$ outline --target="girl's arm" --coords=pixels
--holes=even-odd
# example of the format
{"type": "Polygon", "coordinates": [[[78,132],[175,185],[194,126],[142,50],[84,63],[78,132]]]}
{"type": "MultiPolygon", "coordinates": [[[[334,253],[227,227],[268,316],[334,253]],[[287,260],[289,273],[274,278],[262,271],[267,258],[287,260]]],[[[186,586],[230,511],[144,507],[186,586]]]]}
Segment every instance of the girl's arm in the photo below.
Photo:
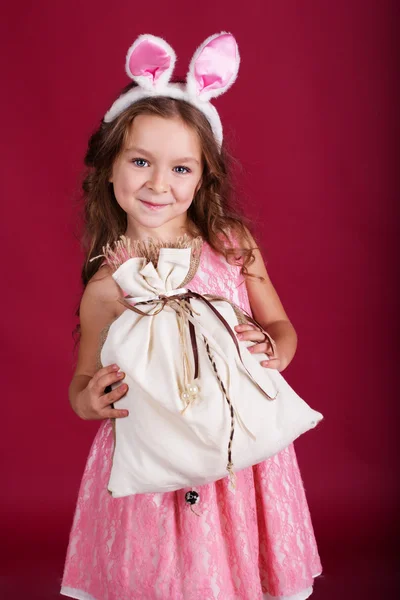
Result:
{"type": "MultiPolygon", "coordinates": [[[[286,313],[278,295],[269,277],[260,251],[252,236],[248,233],[250,242],[254,252],[255,260],[252,265],[248,267],[248,272],[257,277],[246,277],[246,287],[253,316],[276,343],[277,351],[277,359],[271,359],[262,365],[283,371],[290,363],[294,356],[297,346],[297,334],[286,313]],[[263,280],[257,279],[262,276],[263,280]]],[[[265,352],[269,348],[265,342],[260,343],[262,336],[252,325],[240,325],[235,328],[241,339],[250,340],[255,342],[254,346],[250,347],[251,352],[265,352]]]]}
{"type": "Polygon", "coordinates": [[[121,398],[128,391],[121,386],[109,393],[104,393],[105,388],[113,383],[122,382],[124,374],[118,374],[118,366],[108,365],[98,370],[98,355],[101,332],[108,325],[118,316],[117,308],[119,305],[117,301],[121,292],[109,273],[108,268],[104,267],[97,272],[86,286],[80,305],[80,318],[81,332],[78,359],[74,375],[69,387],[69,399],[74,412],[83,419],[100,419],[127,416],[126,411],[116,410],[109,406],[121,398]]]}

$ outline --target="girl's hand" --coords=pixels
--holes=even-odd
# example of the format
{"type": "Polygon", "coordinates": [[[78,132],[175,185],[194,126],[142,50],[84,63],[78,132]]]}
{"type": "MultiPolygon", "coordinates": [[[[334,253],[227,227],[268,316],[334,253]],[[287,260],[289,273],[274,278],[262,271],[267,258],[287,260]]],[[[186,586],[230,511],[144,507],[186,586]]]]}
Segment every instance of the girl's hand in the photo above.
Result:
{"type": "Polygon", "coordinates": [[[250,323],[234,326],[239,340],[256,342],[247,349],[251,353],[265,353],[269,358],[261,362],[260,364],[265,367],[279,370],[281,363],[275,345],[275,353],[270,343],[263,332],[250,323]]]}
{"type": "Polygon", "coordinates": [[[83,390],[79,392],[76,398],[76,413],[84,420],[116,418],[128,417],[129,411],[114,409],[110,405],[119,400],[127,391],[129,387],[125,384],[119,385],[115,390],[105,394],[105,388],[114,383],[122,381],[125,375],[125,373],[119,371],[118,365],[110,365],[98,370],[83,390]]]}

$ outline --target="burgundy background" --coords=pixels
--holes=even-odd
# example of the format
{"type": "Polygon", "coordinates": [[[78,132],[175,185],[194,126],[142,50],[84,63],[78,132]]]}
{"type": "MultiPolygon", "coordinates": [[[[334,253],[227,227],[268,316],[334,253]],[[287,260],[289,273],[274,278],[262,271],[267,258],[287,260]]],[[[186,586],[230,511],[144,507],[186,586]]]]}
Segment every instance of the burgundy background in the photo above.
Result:
{"type": "Polygon", "coordinates": [[[178,53],[177,73],[184,75],[195,47],[211,34],[225,29],[236,35],[243,60],[238,81],[217,103],[230,147],[242,165],[236,172],[241,200],[257,223],[270,275],[299,334],[297,357],[284,374],[297,391],[326,416],[322,426],[300,439],[296,445],[325,571],[312,598],[380,598],[395,590],[394,554],[398,499],[394,452],[398,398],[394,386],[398,354],[395,336],[396,280],[394,265],[398,182],[396,176],[398,125],[397,46],[398,2],[350,0],[322,1],[223,0],[130,2],[25,1],[4,4],[1,32],[1,100],[3,247],[2,392],[1,580],[0,591],[5,599],[56,599],[82,469],[98,424],[79,421],[68,406],[67,391],[73,368],[74,311],[80,297],[80,272],[82,257],[75,235],[82,163],[87,139],[127,79],[123,69],[126,50],[140,32],[164,36],[178,53]]]}

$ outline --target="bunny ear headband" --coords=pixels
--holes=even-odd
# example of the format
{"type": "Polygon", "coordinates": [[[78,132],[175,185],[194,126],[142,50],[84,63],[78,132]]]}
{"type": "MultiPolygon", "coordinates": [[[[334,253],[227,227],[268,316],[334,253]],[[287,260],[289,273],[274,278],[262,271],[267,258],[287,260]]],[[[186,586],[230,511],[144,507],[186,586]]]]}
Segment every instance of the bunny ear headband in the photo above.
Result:
{"type": "Polygon", "coordinates": [[[127,108],[141,99],[149,97],[163,96],[185,100],[199,109],[208,119],[218,144],[222,144],[223,135],[221,122],[217,110],[209,101],[226,91],[234,82],[237,76],[240,60],[237,44],[235,39],[231,34],[224,32],[210,36],[197,50],[191,61],[185,84],[175,83],[170,82],[176,59],[175,51],[161,38],[148,34],[140,35],[129,49],[126,58],[125,68],[127,75],[137,83],[137,87],[133,88],[118,98],[104,117],[104,122],[111,122],[127,108]]]}

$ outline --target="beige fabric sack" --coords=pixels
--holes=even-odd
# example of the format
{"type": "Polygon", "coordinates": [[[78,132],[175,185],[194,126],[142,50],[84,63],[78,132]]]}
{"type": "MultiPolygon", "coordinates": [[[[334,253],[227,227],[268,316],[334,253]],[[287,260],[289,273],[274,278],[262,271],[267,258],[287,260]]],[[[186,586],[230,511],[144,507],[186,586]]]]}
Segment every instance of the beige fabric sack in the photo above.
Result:
{"type": "Polygon", "coordinates": [[[277,453],[319,422],[323,417],[297,395],[278,371],[262,367],[259,363],[267,357],[263,354],[253,355],[248,352],[249,342],[237,341],[233,329],[238,323],[237,310],[227,301],[211,299],[211,304],[226,322],[222,321],[201,297],[191,298],[185,297],[188,288],[180,288],[190,268],[191,252],[190,248],[161,248],[157,266],[141,257],[127,258],[112,275],[122,289],[131,296],[126,301],[134,310],[127,309],[111,326],[101,352],[102,365],[117,363],[125,373],[129,391],[118,403],[118,408],[129,410],[129,417],[115,420],[115,447],[108,489],[115,498],[137,493],[164,492],[205,484],[230,475],[234,481],[234,472],[258,463],[277,453]]]}

